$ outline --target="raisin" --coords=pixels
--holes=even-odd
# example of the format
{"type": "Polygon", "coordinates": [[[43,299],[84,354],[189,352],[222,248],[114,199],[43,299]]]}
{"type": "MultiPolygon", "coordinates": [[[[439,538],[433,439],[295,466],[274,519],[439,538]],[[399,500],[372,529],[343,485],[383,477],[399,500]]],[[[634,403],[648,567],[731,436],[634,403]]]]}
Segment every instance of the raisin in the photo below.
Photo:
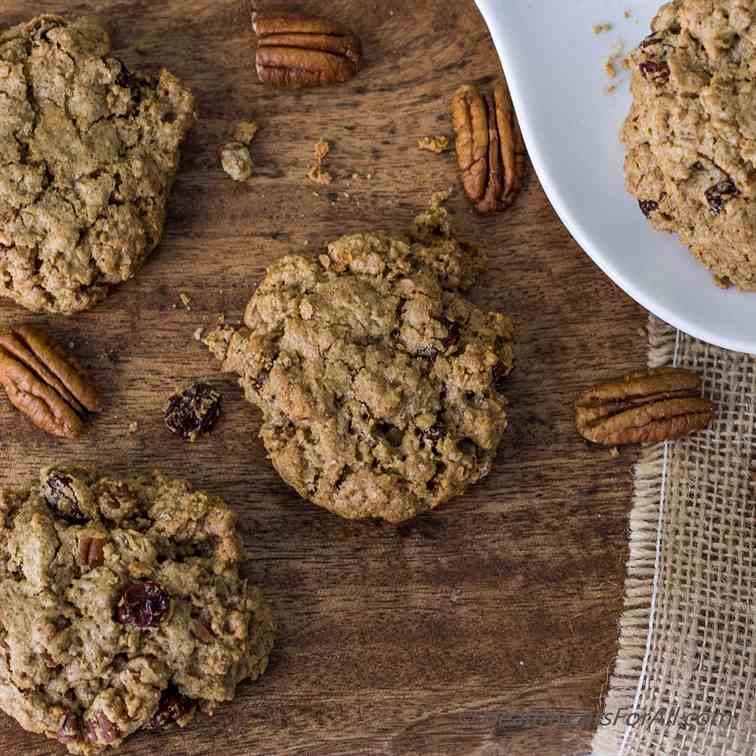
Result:
{"type": "Polygon", "coordinates": [[[159,704],[157,709],[151,718],[144,726],[144,729],[155,730],[161,729],[170,724],[178,721],[184,718],[194,710],[195,706],[193,701],[179,692],[175,687],[171,686],[163,691],[159,704]]]}
{"type": "Polygon", "coordinates": [[[203,383],[198,383],[185,390],[172,396],[169,401],[165,419],[166,425],[171,432],[193,442],[201,435],[210,431],[218,419],[221,411],[221,394],[208,385],[203,383]]]}
{"type": "Polygon", "coordinates": [[[740,192],[734,182],[730,178],[719,182],[706,190],[705,195],[712,212],[715,216],[719,215],[724,208],[727,202],[734,197],[738,196],[740,192]]]}
{"type": "Polygon", "coordinates": [[[418,355],[422,357],[430,359],[434,359],[438,354],[438,350],[433,347],[427,346],[429,347],[424,347],[418,350],[418,355]]]}
{"type": "Polygon", "coordinates": [[[133,625],[140,628],[156,627],[167,614],[170,608],[170,597],[160,585],[152,581],[133,582],[124,592],[116,609],[115,618],[118,623],[125,625],[133,625]]]}
{"type": "Polygon", "coordinates": [[[267,382],[269,377],[269,371],[262,371],[256,378],[254,382],[255,387],[260,393],[267,382]]]}
{"type": "Polygon", "coordinates": [[[505,380],[510,371],[509,367],[502,362],[498,362],[492,369],[493,386],[497,392],[502,393],[504,392],[506,384],[505,380]]]}
{"type": "Polygon", "coordinates": [[[640,48],[646,48],[653,45],[661,43],[661,36],[658,32],[654,32],[646,37],[639,45],[640,48]]]}
{"type": "Polygon", "coordinates": [[[666,83],[670,77],[670,70],[668,64],[664,62],[647,61],[640,64],[639,68],[644,77],[656,83],[666,83]]]}
{"type": "Polygon", "coordinates": [[[404,433],[402,429],[392,424],[383,422],[378,422],[374,427],[374,433],[386,439],[388,443],[395,447],[401,447],[404,437],[404,433]]]}
{"type": "Polygon", "coordinates": [[[436,423],[422,433],[423,438],[434,442],[439,440],[446,435],[446,429],[444,423],[441,421],[437,421],[436,423]]]}
{"type": "Polygon", "coordinates": [[[657,201],[649,200],[639,200],[639,206],[641,210],[646,217],[650,217],[651,213],[657,210],[659,206],[657,201]]]}
{"type": "Polygon", "coordinates": [[[695,161],[691,166],[691,170],[693,170],[699,172],[704,170],[704,166],[702,162],[700,161],[695,161]]]}
{"type": "Polygon", "coordinates": [[[89,519],[83,512],[78,501],[75,490],[72,485],[73,477],[57,472],[52,472],[43,483],[41,490],[41,495],[49,507],[61,518],[72,524],[85,524],[89,519]]]}
{"type": "Polygon", "coordinates": [[[142,92],[141,85],[144,83],[142,79],[131,72],[128,68],[120,59],[116,59],[121,66],[121,70],[115,80],[115,85],[128,89],[131,94],[132,103],[137,106],[141,103],[142,97],[142,92]]]}
{"type": "Polygon", "coordinates": [[[459,342],[461,333],[461,329],[459,323],[445,319],[441,322],[447,327],[448,335],[441,341],[445,351],[448,350],[459,342]]]}

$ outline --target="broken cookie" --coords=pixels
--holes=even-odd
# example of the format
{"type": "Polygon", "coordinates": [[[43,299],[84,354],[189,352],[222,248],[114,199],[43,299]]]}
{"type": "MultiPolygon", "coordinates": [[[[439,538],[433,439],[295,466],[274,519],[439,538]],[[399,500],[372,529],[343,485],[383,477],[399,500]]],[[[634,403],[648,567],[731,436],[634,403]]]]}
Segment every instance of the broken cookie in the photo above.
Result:
{"type": "Polygon", "coordinates": [[[195,119],[192,93],[165,69],[156,78],[135,74],[110,53],[109,35],[92,19],[66,20],[56,16],[41,16],[25,24],[0,31],[0,210],[0,296],[9,297],[30,310],[69,314],[88,309],[105,298],[118,285],[133,277],[161,239],[169,194],[179,162],[179,148],[195,119]]]}

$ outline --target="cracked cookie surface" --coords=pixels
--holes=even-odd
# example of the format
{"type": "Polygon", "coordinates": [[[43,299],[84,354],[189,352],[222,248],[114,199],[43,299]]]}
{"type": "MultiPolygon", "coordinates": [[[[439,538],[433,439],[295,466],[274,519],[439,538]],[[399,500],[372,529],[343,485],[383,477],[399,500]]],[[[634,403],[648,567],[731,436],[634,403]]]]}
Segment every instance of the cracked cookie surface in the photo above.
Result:
{"type": "Polygon", "coordinates": [[[156,79],[132,74],[120,60],[108,56],[110,47],[108,35],[92,18],[69,22],[56,16],[41,16],[27,23],[0,31],[0,204],[0,295],[9,297],[30,310],[70,314],[87,309],[106,297],[115,286],[131,278],[158,244],[162,234],[168,197],[178,164],[180,146],[194,121],[193,96],[170,72],[163,70],[156,79]]]}
{"type": "Polygon", "coordinates": [[[273,264],[248,304],[242,329],[220,328],[205,339],[227,372],[238,373],[246,398],[263,411],[262,438],[278,474],[305,498],[346,518],[377,517],[396,523],[435,507],[466,490],[489,471],[507,424],[502,381],[512,368],[512,326],[508,316],[484,312],[460,296],[485,266],[478,248],[453,238],[445,210],[435,207],[419,217],[407,237],[376,233],[350,235],[332,243],[318,260],[290,255],[273,264]]]}
{"type": "Polygon", "coordinates": [[[652,23],[652,32],[629,57],[634,101],[621,135],[627,151],[625,166],[627,188],[656,229],[676,233],[699,260],[709,267],[720,285],[756,291],[756,79],[756,5],[738,0],[677,0],[662,6],[652,23]]]}
{"type": "Polygon", "coordinates": [[[159,472],[123,481],[102,476],[87,468],[45,468],[37,484],[0,493],[0,707],[28,730],[56,739],[76,754],[92,754],[119,743],[132,732],[173,722],[186,725],[197,708],[211,713],[220,702],[232,700],[237,684],[247,678],[256,679],[266,668],[274,633],[271,616],[260,592],[238,576],[242,549],[235,530],[235,515],[220,499],[192,490],[187,483],[170,479],[159,472]]]}

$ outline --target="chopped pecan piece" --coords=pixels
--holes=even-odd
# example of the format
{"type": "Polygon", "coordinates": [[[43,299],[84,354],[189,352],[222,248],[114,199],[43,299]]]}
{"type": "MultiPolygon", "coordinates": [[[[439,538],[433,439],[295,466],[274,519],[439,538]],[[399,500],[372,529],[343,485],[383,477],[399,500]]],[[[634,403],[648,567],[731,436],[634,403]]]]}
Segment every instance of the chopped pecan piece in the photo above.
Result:
{"type": "Polygon", "coordinates": [[[343,25],[323,18],[296,13],[271,11],[253,14],[253,28],[258,37],[256,61],[257,72],[261,81],[281,88],[307,88],[346,82],[355,76],[359,70],[362,53],[360,40],[343,25]]]}
{"type": "Polygon", "coordinates": [[[665,62],[645,61],[640,64],[639,69],[645,78],[655,83],[662,84],[666,83],[670,77],[670,70],[669,65],[665,62]]]}
{"type": "Polygon", "coordinates": [[[86,740],[92,743],[110,745],[120,738],[121,734],[116,726],[108,718],[102,711],[95,713],[92,717],[87,720],[87,725],[86,740]]]}
{"type": "Polygon", "coordinates": [[[644,442],[658,442],[680,438],[708,426],[714,415],[714,404],[700,395],[701,381],[695,373],[677,368],[662,368],[629,374],[625,377],[599,385],[583,393],[576,403],[576,425],[580,434],[591,442],[608,446],[614,446],[644,442]]]}
{"type": "Polygon", "coordinates": [[[106,543],[106,539],[98,537],[86,535],[82,535],[79,540],[79,562],[82,567],[93,568],[102,565],[104,561],[104,547],[106,543]]]}
{"type": "Polygon", "coordinates": [[[59,437],[77,438],[83,430],[82,416],[87,412],[98,412],[101,406],[99,393],[92,382],[73,359],[62,348],[39,329],[29,326],[22,325],[0,332],[0,382],[3,386],[10,402],[39,428],[59,437]]]}
{"type": "Polygon", "coordinates": [[[525,150],[516,120],[513,106],[506,83],[500,80],[495,86],[492,94],[483,95],[473,86],[463,86],[455,94],[452,105],[452,116],[456,139],[457,158],[465,191],[479,213],[489,214],[506,209],[513,201],[520,187],[525,169],[525,150]]]}
{"type": "Polygon", "coordinates": [[[58,732],[58,740],[62,743],[73,743],[81,738],[81,727],[79,719],[75,714],[67,714],[64,718],[63,722],[58,732]]]}

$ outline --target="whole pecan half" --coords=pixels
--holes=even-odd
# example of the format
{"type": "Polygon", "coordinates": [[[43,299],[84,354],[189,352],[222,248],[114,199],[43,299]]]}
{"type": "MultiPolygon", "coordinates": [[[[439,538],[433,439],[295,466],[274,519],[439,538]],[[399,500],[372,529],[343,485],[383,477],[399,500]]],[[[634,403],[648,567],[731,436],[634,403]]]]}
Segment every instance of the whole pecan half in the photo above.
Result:
{"type": "Polygon", "coordinates": [[[714,404],[700,395],[701,380],[694,372],[676,368],[660,368],[635,373],[597,386],[584,392],[576,402],[576,426],[581,436],[594,443],[613,446],[644,442],[658,442],[680,438],[708,426],[714,415],[714,404]]]}
{"type": "Polygon", "coordinates": [[[359,70],[362,54],[361,42],[353,33],[341,24],[323,18],[290,12],[271,12],[257,12],[253,16],[253,28],[258,37],[256,60],[257,73],[261,81],[282,88],[307,88],[346,82],[355,76],[359,70]]]}
{"type": "Polygon", "coordinates": [[[20,325],[0,332],[0,380],[11,403],[24,414],[38,427],[54,435],[67,438],[77,438],[83,430],[82,416],[87,412],[98,412],[101,406],[100,396],[95,386],[73,358],[66,354],[62,347],[37,328],[25,325],[20,325]]]}
{"type": "Polygon", "coordinates": [[[456,153],[465,191],[479,213],[489,214],[506,209],[513,201],[521,185],[525,169],[526,155],[508,88],[504,81],[500,81],[495,86],[492,94],[483,95],[473,86],[465,85],[456,92],[452,104],[452,117],[456,138],[456,153]]]}

